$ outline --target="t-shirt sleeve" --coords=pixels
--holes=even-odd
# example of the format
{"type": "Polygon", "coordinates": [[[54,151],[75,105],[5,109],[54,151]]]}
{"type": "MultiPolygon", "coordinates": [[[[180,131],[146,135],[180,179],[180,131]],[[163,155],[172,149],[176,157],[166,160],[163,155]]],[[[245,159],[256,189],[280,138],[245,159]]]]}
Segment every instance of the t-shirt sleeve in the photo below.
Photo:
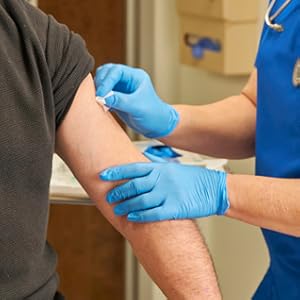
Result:
{"type": "Polygon", "coordinates": [[[66,114],[70,106],[81,83],[92,70],[94,65],[94,62],[91,56],[88,52],[84,40],[77,34],[72,32],[64,25],[58,23],[53,17],[49,16],[47,39],[46,46],[46,56],[52,81],[53,93],[55,105],[56,125],[58,127],[66,114]]]}
{"type": "Polygon", "coordinates": [[[36,30],[37,35],[40,40],[45,52],[45,57],[48,67],[52,85],[53,96],[55,108],[56,128],[60,125],[71,105],[77,91],[81,83],[92,70],[94,66],[94,61],[87,49],[84,40],[77,34],[73,32],[65,25],[61,24],[55,20],[55,18],[47,15],[40,10],[26,3],[25,6],[32,23],[36,30]]]}

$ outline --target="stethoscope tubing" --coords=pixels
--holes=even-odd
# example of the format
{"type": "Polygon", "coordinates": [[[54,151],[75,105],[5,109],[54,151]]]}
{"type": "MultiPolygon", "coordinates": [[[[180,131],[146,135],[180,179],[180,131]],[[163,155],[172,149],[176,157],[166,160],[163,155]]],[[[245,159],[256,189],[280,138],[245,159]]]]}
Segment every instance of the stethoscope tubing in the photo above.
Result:
{"type": "Polygon", "coordinates": [[[265,22],[267,25],[267,26],[276,31],[280,32],[284,31],[284,28],[282,24],[274,23],[273,22],[284,10],[291,2],[293,0],[286,0],[275,13],[271,16],[270,15],[273,8],[276,2],[276,0],[272,0],[269,6],[265,15],[265,22]]]}

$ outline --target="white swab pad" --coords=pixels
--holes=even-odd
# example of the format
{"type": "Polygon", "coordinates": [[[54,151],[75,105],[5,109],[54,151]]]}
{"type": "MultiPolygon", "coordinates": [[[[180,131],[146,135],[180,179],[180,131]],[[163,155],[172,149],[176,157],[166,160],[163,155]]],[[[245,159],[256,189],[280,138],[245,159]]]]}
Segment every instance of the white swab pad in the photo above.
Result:
{"type": "Polygon", "coordinates": [[[110,92],[106,95],[107,96],[101,97],[97,96],[96,98],[96,102],[101,105],[105,112],[109,111],[110,108],[106,106],[106,98],[110,97],[114,95],[114,92],[112,91],[110,92]]]}

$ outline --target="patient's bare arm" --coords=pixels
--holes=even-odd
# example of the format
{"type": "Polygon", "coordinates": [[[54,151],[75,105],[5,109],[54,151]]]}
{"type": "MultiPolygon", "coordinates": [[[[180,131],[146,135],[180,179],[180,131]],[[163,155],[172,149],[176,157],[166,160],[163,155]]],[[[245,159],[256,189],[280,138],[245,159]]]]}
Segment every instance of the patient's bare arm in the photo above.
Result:
{"type": "Polygon", "coordinates": [[[112,224],[130,243],[139,260],[153,279],[159,286],[169,299],[221,299],[213,266],[208,252],[203,240],[195,224],[191,221],[173,221],[149,224],[135,224],[127,222],[126,218],[115,217],[112,208],[105,200],[106,193],[112,188],[114,184],[100,181],[98,177],[99,172],[108,167],[123,163],[145,161],[144,157],[138,152],[125,134],[109,113],[105,113],[101,107],[95,102],[95,92],[92,79],[89,75],[81,84],[70,110],[57,132],[56,145],[56,151],[63,158],[102,213],[112,224]]]}

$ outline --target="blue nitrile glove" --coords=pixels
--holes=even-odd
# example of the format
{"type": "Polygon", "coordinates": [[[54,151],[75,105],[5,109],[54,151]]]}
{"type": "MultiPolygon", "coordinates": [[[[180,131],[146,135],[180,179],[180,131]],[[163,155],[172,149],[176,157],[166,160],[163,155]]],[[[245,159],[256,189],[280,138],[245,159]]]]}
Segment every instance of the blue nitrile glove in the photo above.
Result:
{"type": "Polygon", "coordinates": [[[98,68],[96,75],[95,81],[97,92],[97,96],[103,97],[111,91],[114,91],[114,95],[110,97],[106,98],[106,105],[116,112],[121,119],[131,128],[137,132],[149,138],[160,138],[168,135],[174,130],[177,125],[179,120],[179,116],[176,110],[170,105],[162,101],[157,95],[154,89],[149,76],[145,71],[123,65],[113,64],[108,64],[98,68]]]}
{"type": "Polygon", "coordinates": [[[185,219],[203,217],[214,215],[224,215],[230,206],[227,194],[226,179],[228,175],[224,172],[211,170],[199,167],[170,163],[136,163],[111,168],[106,170],[99,175],[102,180],[109,181],[129,180],[129,181],[115,188],[107,194],[107,202],[112,203],[120,202],[114,209],[115,214],[121,216],[128,215],[128,220],[135,222],[151,222],[172,219],[185,219]]]}

